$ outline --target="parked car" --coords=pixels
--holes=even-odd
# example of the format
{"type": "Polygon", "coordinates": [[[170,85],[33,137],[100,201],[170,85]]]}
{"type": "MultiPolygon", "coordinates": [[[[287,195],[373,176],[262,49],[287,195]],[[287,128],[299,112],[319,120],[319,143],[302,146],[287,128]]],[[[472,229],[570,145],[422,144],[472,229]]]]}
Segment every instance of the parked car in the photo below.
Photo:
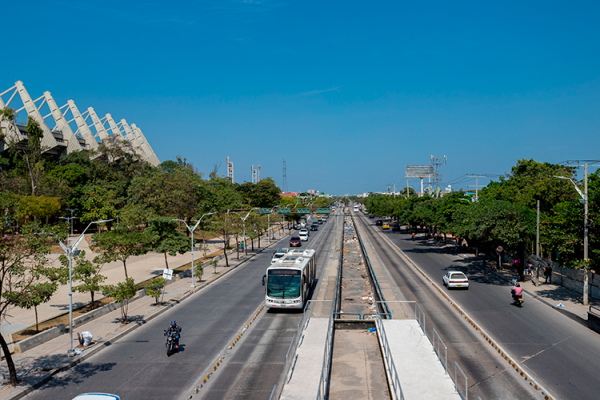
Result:
{"type": "Polygon", "coordinates": [[[467,276],[463,273],[459,271],[448,271],[443,277],[443,284],[449,288],[447,289],[454,288],[464,288],[468,290],[469,286],[469,282],[467,276]]]}
{"type": "Polygon", "coordinates": [[[290,247],[300,247],[301,245],[301,241],[300,237],[296,236],[292,237],[291,236],[289,243],[290,247]]]}
{"type": "Polygon", "coordinates": [[[399,223],[395,223],[391,225],[391,230],[394,231],[400,231],[400,225],[399,223]]]}
{"type": "Polygon", "coordinates": [[[375,217],[372,213],[371,215],[370,213],[369,218],[371,218],[371,219],[375,217]]]}
{"type": "Polygon", "coordinates": [[[383,224],[382,222],[382,229],[385,230],[389,230],[390,228],[390,224],[388,222],[384,222],[383,224]]]}
{"type": "Polygon", "coordinates": [[[381,226],[383,224],[383,220],[377,220],[376,223],[377,226],[381,226]]]}

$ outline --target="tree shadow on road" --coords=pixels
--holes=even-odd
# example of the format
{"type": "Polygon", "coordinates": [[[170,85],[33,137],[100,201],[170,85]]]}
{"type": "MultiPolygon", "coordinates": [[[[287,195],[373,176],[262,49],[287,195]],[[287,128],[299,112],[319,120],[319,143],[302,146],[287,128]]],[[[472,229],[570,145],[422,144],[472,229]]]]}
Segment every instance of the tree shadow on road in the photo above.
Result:
{"type": "Polygon", "coordinates": [[[70,385],[76,385],[81,384],[96,374],[112,370],[117,363],[105,363],[95,364],[86,362],[78,365],[73,368],[67,373],[62,376],[56,375],[46,384],[42,386],[37,390],[41,392],[48,389],[52,389],[58,387],[66,387],[70,385]]]}

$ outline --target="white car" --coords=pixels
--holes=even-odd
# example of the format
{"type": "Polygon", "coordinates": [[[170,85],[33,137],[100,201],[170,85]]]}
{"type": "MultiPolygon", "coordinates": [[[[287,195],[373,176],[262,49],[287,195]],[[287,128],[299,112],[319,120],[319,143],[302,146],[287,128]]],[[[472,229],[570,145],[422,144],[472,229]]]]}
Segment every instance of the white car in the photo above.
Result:
{"type": "Polygon", "coordinates": [[[449,288],[462,288],[469,289],[469,282],[467,277],[464,273],[457,271],[448,271],[443,277],[443,284],[449,288]]]}
{"type": "Polygon", "coordinates": [[[110,394],[102,393],[84,393],[86,394],[81,394],[75,397],[73,400],[119,400],[120,398],[119,396],[110,394]]]}
{"type": "MultiPolygon", "coordinates": [[[[300,234],[298,235],[301,241],[308,241],[309,234],[307,233],[309,232],[304,233],[300,232],[302,233],[298,233],[300,234]]],[[[305,231],[307,231],[306,229],[305,231]]]]}

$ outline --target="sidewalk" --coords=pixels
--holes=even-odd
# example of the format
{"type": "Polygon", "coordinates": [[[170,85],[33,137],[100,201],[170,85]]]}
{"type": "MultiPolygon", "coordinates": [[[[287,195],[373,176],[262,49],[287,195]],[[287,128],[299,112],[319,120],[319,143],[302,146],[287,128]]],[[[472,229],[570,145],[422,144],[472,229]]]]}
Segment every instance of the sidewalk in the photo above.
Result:
{"type": "MultiPolygon", "coordinates": [[[[166,268],[164,254],[152,251],[144,255],[130,258],[127,262],[128,277],[133,278],[136,284],[161,275],[163,271],[166,268]]],[[[44,321],[52,319],[69,311],[69,284],[61,285],[49,302],[43,304],[38,307],[38,315],[40,323],[44,321]]],[[[12,334],[29,327],[35,325],[35,309],[25,309],[15,308],[10,310],[9,315],[0,325],[2,334],[12,334]]],[[[107,278],[103,285],[115,284],[125,279],[125,274],[122,262],[118,261],[104,264],[101,273],[107,278]]],[[[191,251],[181,255],[167,257],[170,269],[175,269],[191,262],[191,251]]],[[[76,309],[91,303],[91,297],[89,293],[80,293],[73,291],[73,308],[76,309]]],[[[206,255],[222,250],[223,246],[222,238],[218,237],[207,241],[207,248],[206,255]]],[[[94,253],[90,248],[87,240],[82,240],[77,248],[86,252],[86,260],[92,260],[99,253],[94,253]]],[[[204,255],[204,250],[194,250],[194,259],[199,261],[204,255]]],[[[52,253],[49,257],[50,261],[59,264],[58,257],[63,253],[52,253]]],[[[277,225],[271,229],[275,231],[277,237],[281,237],[281,231],[277,225]]],[[[261,239],[261,245],[269,244],[266,234],[261,239]]],[[[102,294],[97,292],[94,297],[96,301],[103,298],[102,294]]],[[[80,235],[72,235],[71,241],[76,240],[80,235]]],[[[228,258],[236,258],[235,250],[228,258]]],[[[247,246],[248,252],[252,247],[250,240],[247,246]]],[[[255,239],[255,246],[258,244],[257,239],[255,239]]],[[[235,240],[231,243],[235,246],[235,240]]]]}
{"type": "MultiPolygon", "coordinates": [[[[65,355],[69,347],[69,337],[68,333],[46,342],[23,353],[13,354],[19,380],[23,382],[17,387],[6,385],[0,391],[0,400],[11,400],[20,398],[50,380],[56,372],[70,368],[90,357],[120,338],[176,305],[193,294],[190,287],[192,282],[191,278],[174,279],[166,287],[162,305],[155,305],[154,298],[146,296],[139,297],[129,303],[129,324],[123,325],[120,321],[121,312],[119,308],[74,330],[74,348],[82,350],[82,354],[71,358],[65,355]],[[77,339],[77,332],[90,331],[94,337],[93,343],[85,348],[81,348],[77,339]]],[[[205,268],[202,284],[197,283],[196,292],[243,264],[257,253],[267,250],[272,244],[267,244],[237,261],[236,256],[230,257],[229,267],[225,267],[225,258],[220,259],[215,274],[212,267],[205,268]]],[[[0,371],[4,381],[8,380],[8,369],[4,360],[0,365],[0,371]]]]}

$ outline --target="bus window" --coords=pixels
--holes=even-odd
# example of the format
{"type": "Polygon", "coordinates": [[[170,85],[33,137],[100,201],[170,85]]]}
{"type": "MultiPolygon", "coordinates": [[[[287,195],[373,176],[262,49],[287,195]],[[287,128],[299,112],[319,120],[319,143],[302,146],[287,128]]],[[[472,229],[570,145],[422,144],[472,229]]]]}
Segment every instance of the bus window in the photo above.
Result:
{"type": "Polygon", "coordinates": [[[297,270],[268,270],[267,291],[267,296],[274,298],[296,298],[300,297],[301,275],[301,271],[297,270]]]}

